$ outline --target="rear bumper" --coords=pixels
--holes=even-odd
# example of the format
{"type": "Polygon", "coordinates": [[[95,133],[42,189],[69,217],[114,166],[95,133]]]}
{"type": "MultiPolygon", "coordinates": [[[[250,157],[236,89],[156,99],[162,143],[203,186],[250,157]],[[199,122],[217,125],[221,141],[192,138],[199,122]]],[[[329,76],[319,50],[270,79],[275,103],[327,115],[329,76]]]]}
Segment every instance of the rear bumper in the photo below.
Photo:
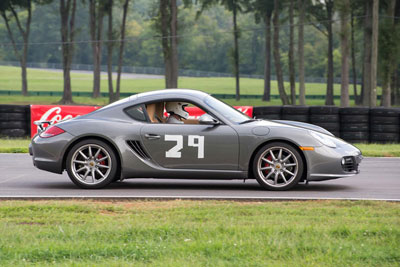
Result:
{"type": "Polygon", "coordinates": [[[69,141],[74,137],[68,133],[63,133],[61,135],[49,138],[42,138],[39,136],[35,136],[32,141],[29,147],[29,152],[31,156],[32,154],[33,165],[39,169],[61,174],[63,171],[63,159],[65,151],[69,141]]]}

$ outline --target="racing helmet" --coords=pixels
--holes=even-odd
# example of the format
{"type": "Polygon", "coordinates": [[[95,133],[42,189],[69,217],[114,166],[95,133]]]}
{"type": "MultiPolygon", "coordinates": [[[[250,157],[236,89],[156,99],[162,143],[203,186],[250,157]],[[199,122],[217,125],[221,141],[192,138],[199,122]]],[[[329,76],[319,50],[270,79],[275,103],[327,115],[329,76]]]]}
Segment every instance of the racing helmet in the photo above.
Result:
{"type": "Polygon", "coordinates": [[[189,113],[185,110],[185,107],[189,104],[182,102],[168,102],[166,105],[166,111],[171,114],[172,113],[177,115],[185,119],[186,119],[189,117],[189,113]]]}

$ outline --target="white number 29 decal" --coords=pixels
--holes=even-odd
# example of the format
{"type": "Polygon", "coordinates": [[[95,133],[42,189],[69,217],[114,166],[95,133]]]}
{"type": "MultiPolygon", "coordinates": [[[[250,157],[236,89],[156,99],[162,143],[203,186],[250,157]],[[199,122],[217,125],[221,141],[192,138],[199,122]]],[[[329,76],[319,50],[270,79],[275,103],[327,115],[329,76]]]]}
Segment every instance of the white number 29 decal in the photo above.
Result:
{"type": "MultiPolygon", "coordinates": [[[[165,141],[175,141],[176,143],[177,144],[165,153],[165,157],[170,158],[181,158],[181,153],[180,151],[183,147],[183,136],[181,135],[165,135],[165,141]]],[[[204,136],[194,135],[189,135],[188,138],[188,146],[193,147],[197,147],[198,151],[197,156],[197,158],[204,158],[204,136]]]]}

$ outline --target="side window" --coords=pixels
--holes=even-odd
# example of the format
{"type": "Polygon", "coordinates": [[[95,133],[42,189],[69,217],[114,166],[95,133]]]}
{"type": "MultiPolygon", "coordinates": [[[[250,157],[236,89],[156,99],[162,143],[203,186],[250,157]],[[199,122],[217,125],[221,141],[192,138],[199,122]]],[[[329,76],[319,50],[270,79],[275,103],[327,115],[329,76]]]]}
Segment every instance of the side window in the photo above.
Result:
{"type": "Polygon", "coordinates": [[[139,121],[143,121],[143,122],[147,121],[147,118],[145,114],[145,110],[143,106],[144,105],[139,105],[131,107],[125,109],[126,114],[132,118],[133,119],[139,121]]]}

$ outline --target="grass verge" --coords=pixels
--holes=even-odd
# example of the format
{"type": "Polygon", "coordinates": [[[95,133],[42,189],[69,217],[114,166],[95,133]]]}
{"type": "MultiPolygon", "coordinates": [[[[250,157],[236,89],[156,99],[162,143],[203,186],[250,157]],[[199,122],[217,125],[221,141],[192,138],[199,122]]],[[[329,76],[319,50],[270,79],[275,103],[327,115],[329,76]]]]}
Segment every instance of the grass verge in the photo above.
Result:
{"type": "Polygon", "coordinates": [[[30,265],[41,266],[88,266],[149,266],[346,266],[397,266],[400,261],[400,203],[378,202],[323,201],[293,202],[254,202],[180,201],[160,202],[144,201],[119,203],[82,201],[30,202],[4,201],[0,203],[0,266],[30,265]]]}
{"type": "MultiPolygon", "coordinates": [[[[233,77],[225,78],[215,78],[181,77],[179,80],[179,88],[185,88],[201,90],[213,94],[235,94],[235,80],[233,77]]],[[[34,91],[63,91],[63,77],[62,72],[34,69],[28,69],[28,82],[29,90],[34,91]]],[[[165,88],[165,84],[164,79],[133,79],[123,78],[121,82],[121,92],[136,93],[165,88]]],[[[20,68],[16,67],[0,66],[0,90],[10,90],[21,91],[21,81],[20,68]]],[[[33,96],[27,97],[14,95],[12,96],[1,96],[0,100],[0,104],[53,104],[59,101],[62,97],[40,96],[33,96]]],[[[72,91],[92,92],[93,77],[92,74],[76,73],[71,73],[72,91]]],[[[262,95],[263,91],[263,79],[258,79],[240,78],[241,95],[262,95]]],[[[275,99],[270,102],[265,102],[260,99],[242,99],[239,101],[230,98],[227,102],[232,105],[250,105],[254,106],[277,105],[281,105],[281,100],[275,99]]],[[[326,91],[326,84],[322,83],[306,83],[306,90],[308,95],[325,95],[326,91]]],[[[108,103],[108,99],[104,98],[74,97],[73,99],[77,104],[104,105],[108,103]]],[[[107,75],[102,75],[101,92],[108,92],[107,75]]],[[[324,100],[315,100],[307,99],[307,105],[324,105],[324,100]]],[[[271,86],[271,94],[278,95],[278,91],[276,81],[272,81],[271,86]]],[[[340,95],[340,84],[334,84],[334,95],[340,95]]],[[[289,83],[284,83],[289,94],[289,83]]],[[[354,105],[353,100],[350,104],[354,105]]],[[[336,100],[337,104],[340,101],[336,100]]]]}
{"type": "MultiPolygon", "coordinates": [[[[355,146],[359,148],[362,152],[365,157],[400,157],[400,144],[355,144],[355,146]]],[[[28,153],[28,147],[31,140],[29,138],[25,139],[14,139],[0,138],[0,153],[28,153]]]]}
{"type": "Polygon", "coordinates": [[[31,141],[31,139],[27,138],[0,138],[0,153],[28,153],[28,147],[31,141]]]}

